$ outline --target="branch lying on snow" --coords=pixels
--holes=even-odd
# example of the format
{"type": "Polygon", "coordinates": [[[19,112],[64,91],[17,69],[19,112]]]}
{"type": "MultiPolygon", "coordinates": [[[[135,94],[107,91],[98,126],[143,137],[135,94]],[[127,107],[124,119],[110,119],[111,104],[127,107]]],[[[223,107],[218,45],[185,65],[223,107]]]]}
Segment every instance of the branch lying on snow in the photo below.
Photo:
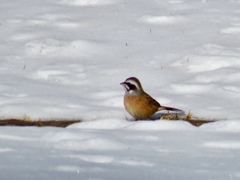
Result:
{"type": "Polygon", "coordinates": [[[77,123],[82,121],[78,120],[51,120],[43,121],[41,120],[33,121],[21,119],[3,119],[5,120],[0,120],[0,126],[28,126],[45,127],[49,126],[58,127],[66,127],[72,124],[77,123]]]}
{"type": "MultiPolygon", "coordinates": [[[[31,120],[31,118],[25,115],[23,119],[14,119],[12,118],[8,119],[4,119],[0,120],[0,126],[27,126],[46,127],[50,126],[55,127],[66,127],[72,124],[82,122],[81,120],[31,120]]],[[[177,114],[170,114],[162,116],[160,120],[183,121],[189,122],[191,124],[198,127],[204,124],[214,122],[217,120],[208,120],[198,119],[195,117],[194,117],[189,113],[184,117],[179,117],[179,115],[177,114]]]]}

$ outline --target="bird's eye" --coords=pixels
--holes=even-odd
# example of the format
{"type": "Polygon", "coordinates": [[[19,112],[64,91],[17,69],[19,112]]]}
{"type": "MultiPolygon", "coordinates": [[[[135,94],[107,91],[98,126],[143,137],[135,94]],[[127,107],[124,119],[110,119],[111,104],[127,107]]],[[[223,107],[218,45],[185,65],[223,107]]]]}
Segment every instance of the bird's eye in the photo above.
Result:
{"type": "Polygon", "coordinates": [[[130,83],[126,83],[126,87],[128,91],[132,90],[136,90],[136,86],[130,83]]]}

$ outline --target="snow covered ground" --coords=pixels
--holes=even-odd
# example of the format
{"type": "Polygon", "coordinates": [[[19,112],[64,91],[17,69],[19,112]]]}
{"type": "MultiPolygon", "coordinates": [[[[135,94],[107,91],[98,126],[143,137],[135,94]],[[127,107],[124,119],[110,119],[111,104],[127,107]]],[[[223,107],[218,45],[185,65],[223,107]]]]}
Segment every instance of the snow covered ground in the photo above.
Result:
{"type": "Polygon", "coordinates": [[[239,105],[240,93],[240,0],[166,0],[162,1],[152,0],[148,1],[138,0],[51,0],[31,1],[27,0],[15,1],[1,0],[0,17],[0,118],[22,118],[25,114],[33,119],[67,119],[80,119],[87,122],[72,125],[67,128],[40,128],[0,127],[0,179],[164,179],[240,179],[239,141],[240,119],[239,105]],[[131,76],[139,77],[145,90],[162,104],[190,111],[197,117],[226,120],[204,125],[197,129],[186,122],[152,121],[133,122],[125,120],[131,118],[124,109],[123,102],[124,89],[118,84],[131,76]]]}
{"type": "Polygon", "coordinates": [[[202,179],[207,180],[214,179],[225,180],[240,179],[240,163],[239,159],[240,155],[240,137],[239,133],[240,129],[240,125],[239,120],[231,120],[218,122],[201,126],[200,128],[194,127],[185,122],[159,121],[145,122],[141,121],[135,122],[131,122],[121,119],[108,119],[110,118],[93,121],[87,121],[83,123],[75,124],[65,129],[59,128],[36,128],[2,127],[0,131],[0,151],[1,159],[0,168],[1,170],[0,179],[34,179],[38,180],[47,179],[113,179],[178,179],[182,180],[191,179],[202,179]]]}

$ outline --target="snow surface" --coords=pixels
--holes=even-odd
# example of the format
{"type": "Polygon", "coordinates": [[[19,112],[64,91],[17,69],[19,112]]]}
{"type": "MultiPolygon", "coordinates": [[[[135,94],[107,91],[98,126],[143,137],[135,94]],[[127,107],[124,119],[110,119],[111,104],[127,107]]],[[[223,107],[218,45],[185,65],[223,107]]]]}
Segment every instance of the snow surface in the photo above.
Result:
{"type": "Polygon", "coordinates": [[[240,179],[239,153],[240,145],[239,137],[240,123],[239,101],[240,93],[240,0],[166,0],[162,1],[152,0],[148,1],[138,0],[51,0],[31,1],[25,0],[17,1],[1,0],[0,13],[0,118],[22,118],[25,114],[33,119],[80,119],[87,122],[72,125],[67,128],[34,128],[0,127],[1,179],[179,179],[240,179]],[[124,89],[118,84],[131,76],[139,77],[145,90],[163,105],[171,106],[192,112],[195,116],[211,119],[227,119],[202,126],[198,129],[185,122],[153,121],[132,122],[125,119],[132,119],[123,108],[124,89]]]}

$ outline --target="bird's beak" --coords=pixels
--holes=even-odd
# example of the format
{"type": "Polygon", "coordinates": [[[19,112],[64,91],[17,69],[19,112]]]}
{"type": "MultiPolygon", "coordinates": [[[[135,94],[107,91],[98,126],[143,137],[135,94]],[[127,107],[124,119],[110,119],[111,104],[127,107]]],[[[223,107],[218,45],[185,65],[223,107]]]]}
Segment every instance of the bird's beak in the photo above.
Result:
{"type": "Polygon", "coordinates": [[[123,82],[121,83],[119,84],[121,85],[125,85],[127,83],[123,82]]]}

